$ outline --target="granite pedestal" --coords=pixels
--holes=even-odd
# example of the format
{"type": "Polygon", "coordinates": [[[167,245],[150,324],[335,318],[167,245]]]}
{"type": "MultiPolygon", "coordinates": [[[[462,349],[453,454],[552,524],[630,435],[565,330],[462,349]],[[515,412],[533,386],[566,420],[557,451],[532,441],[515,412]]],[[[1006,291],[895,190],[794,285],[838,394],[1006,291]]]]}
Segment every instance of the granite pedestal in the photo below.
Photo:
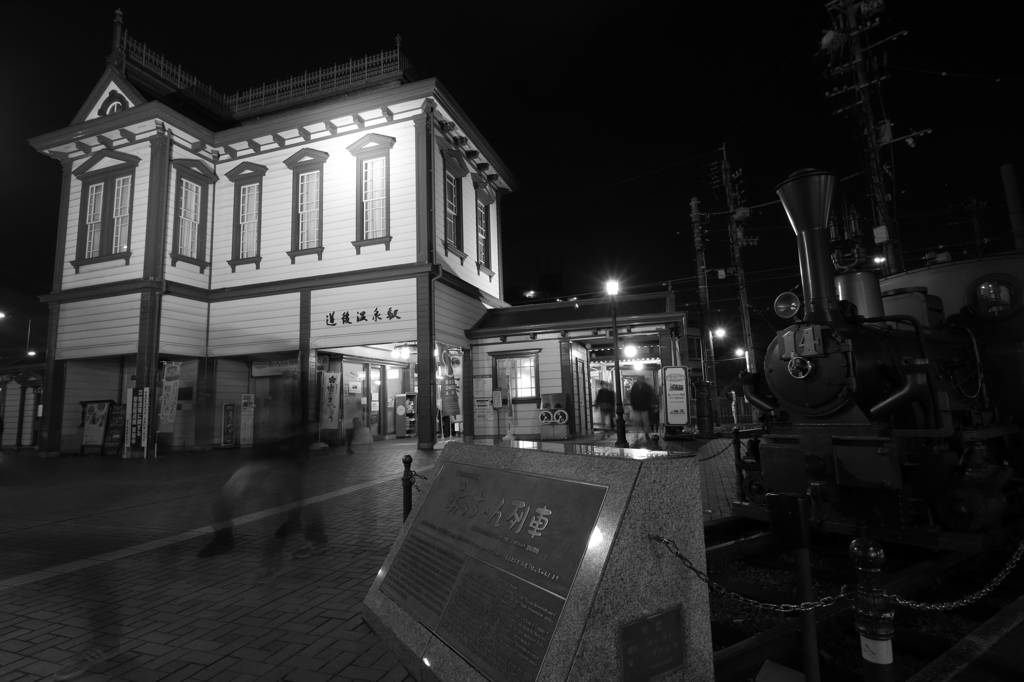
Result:
{"type": "Polygon", "coordinates": [[[421,483],[415,506],[364,601],[363,617],[418,681],[516,680],[714,680],[707,587],[660,544],[648,538],[650,533],[670,537],[699,570],[705,568],[698,462],[693,456],[641,450],[591,448],[583,453],[569,446],[539,449],[450,442],[444,450],[428,484],[421,483]]]}

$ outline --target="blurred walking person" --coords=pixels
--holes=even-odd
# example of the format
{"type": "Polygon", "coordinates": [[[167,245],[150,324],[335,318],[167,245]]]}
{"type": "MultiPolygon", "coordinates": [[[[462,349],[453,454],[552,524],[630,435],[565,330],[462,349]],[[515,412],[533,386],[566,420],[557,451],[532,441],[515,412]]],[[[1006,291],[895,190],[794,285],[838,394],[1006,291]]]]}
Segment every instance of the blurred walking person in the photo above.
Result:
{"type": "Polygon", "coordinates": [[[265,540],[261,568],[257,576],[258,581],[272,579],[283,567],[283,554],[287,538],[300,530],[304,531],[305,544],[294,553],[298,559],[326,550],[327,538],[321,511],[318,506],[303,508],[303,475],[309,460],[309,450],[301,431],[296,424],[285,438],[253,448],[253,459],[238,469],[218,493],[213,503],[214,535],[210,542],[196,553],[200,559],[228,552],[235,548],[233,516],[246,500],[258,499],[262,508],[284,507],[286,511],[283,523],[265,540]]]}
{"type": "Polygon", "coordinates": [[[614,393],[610,390],[609,385],[606,381],[599,382],[600,387],[595,398],[594,406],[600,410],[600,418],[601,428],[604,428],[605,420],[607,417],[608,423],[607,431],[615,431],[615,426],[614,417],[615,397],[614,393]]]}
{"type": "Polygon", "coordinates": [[[646,382],[642,375],[637,377],[630,391],[630,403],[637,422],[637,427],[644,432],[645,439],[650,440],[651,428],[651,411],[654,405],[655,397],[653,389],[646,382]]]}

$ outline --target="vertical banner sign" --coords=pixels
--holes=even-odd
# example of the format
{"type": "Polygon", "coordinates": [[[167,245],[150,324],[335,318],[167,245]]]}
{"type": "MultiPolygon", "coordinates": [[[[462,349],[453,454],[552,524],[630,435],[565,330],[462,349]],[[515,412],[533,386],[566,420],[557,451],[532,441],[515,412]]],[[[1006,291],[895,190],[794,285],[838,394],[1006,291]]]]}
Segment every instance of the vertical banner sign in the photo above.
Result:
{"type": "Polygon", "coordinates": [[[253,432],[255,401],[255,394],[242,394],[242,402],[239,439],[239,445],[252,445],[253,441],[253,432]]]}
{"type": "Polygon", "coordinates": [[[111,401],[95,401],[84,403],[85,410],[82,446],[102,446],[106,432],[107,423],[111,401]]]}
{"type": "MultiPolygon", "coordinates": [[[[455,416],[461,414],[459,400],[458,379],[456,375],[456,366],[452,355],[446,347],[441,347],[438,359],[439,384],[441,392],[441,415],[446,416],[455,416]]],[[[458,358],[460,366],[462,358],[458,358]]]]}
{"type": "Polygon", "coordinates": [[[129,408],[129,446],[132,448],[145,448],[145,435],[143,427],[146,415],[145,413],[143,395],[144,389],[134,387],[131,391],[131,402],[129,408]]]}
{"type": "Polygon", "coordinates": [[[340,418],[340,394],[341,372],[324,372],[321,401],[320,429],[338,429],[340,418]]]}
{"type": "Polygon", "coordinates": [[[684,366],[671,366],[663,368],[664,374],[662,384],[665,398],[664,423],[668,426],[680,426],[689,424],[689,373],[689,368],[684,366]]]}
{"type": "Polygon", "coordinates": [[[174,424],[176,414],[181,363],[179,362],[167,362],[164,367],[164,378],[161,396],[160,415],[160,420],[161,424],[174,424]]]}
{"type": "Polygon", "coordinates": [[[235,445],[235,403],[224,403],[222,415],[222,446],[231,446],[235,445]]]}

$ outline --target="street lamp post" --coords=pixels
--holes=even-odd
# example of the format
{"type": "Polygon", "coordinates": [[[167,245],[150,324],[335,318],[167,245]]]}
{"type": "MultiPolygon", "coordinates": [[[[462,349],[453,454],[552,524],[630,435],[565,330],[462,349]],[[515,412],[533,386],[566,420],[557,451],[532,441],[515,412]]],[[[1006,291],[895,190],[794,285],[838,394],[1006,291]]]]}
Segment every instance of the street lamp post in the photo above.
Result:
{"type": "Polygon", "coordinates": [[[621,392],[622,388],[619,355],[619,344],[617,322],[616,298],[618,291],[618,281],[612,280],[606,283],[607,292],[611,300],[611,311],[613,330],[615,381],[616,411],[616,433],[617,437],[615,447],[624,448],[629,446],[626,436],[624,417],[624,411],[621,392]]]}

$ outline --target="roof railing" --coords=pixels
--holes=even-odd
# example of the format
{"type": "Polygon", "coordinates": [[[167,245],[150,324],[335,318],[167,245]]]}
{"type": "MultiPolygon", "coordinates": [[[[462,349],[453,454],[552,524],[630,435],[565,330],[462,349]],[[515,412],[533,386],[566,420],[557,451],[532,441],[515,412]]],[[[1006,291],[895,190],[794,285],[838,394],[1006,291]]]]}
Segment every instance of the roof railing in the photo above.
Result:
{"type": "Polygon", "coordinates": [[[314,97],[319,97],[385,76],[400,74],[412,66],[400,51],[400,38],[394,49],[301,75],[226,96],[221,94],[150,49],[144,44],[128,36],[126,31],[122,34],[121,47],[127,63],[162,81],[174,89],[187,95],[203,106],[221,115],[237,119],[265,110],[281,107],[314,97]]]}

